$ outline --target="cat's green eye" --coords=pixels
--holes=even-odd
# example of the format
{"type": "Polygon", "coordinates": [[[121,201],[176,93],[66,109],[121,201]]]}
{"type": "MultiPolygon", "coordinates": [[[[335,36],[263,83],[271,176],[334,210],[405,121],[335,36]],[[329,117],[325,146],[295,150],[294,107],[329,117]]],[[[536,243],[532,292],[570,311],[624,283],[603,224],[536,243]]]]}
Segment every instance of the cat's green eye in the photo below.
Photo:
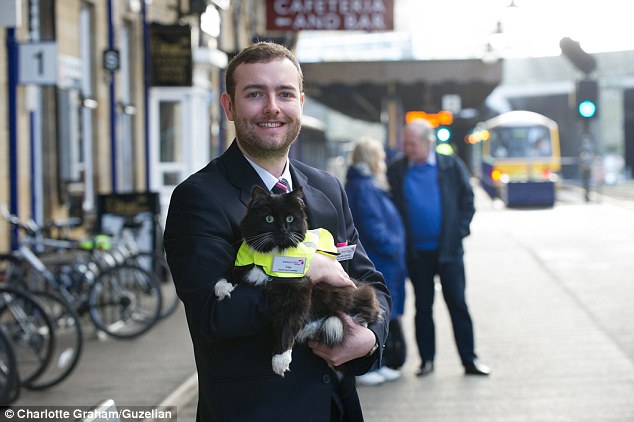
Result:
{"type": "Polygon", "coordinates": [[[267,223],[272,223],[274,221],[274,217],[270,215],[267,215],[265,219],[267,223]]]}
{"type": "Polygon", "coordinates": [[[286,222],[291,223],[294,219],[295,218],[291,215],[290,215],[286,217],[286,222]]]}

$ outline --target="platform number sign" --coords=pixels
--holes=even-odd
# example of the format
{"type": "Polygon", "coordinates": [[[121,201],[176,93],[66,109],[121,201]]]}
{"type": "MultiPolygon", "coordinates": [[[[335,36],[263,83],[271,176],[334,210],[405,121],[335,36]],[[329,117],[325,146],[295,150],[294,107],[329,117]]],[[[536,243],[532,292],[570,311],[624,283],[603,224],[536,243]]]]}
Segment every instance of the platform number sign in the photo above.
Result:
{"type": "Polygon", "coordinates": [[[57,81],[57,72],[58,68],[57,61],[57,44],[54,42],[37,42],[31,43],[20,44],[18,52],[19,58],[19,84],[49,85],[56,85],[57,81]]]}

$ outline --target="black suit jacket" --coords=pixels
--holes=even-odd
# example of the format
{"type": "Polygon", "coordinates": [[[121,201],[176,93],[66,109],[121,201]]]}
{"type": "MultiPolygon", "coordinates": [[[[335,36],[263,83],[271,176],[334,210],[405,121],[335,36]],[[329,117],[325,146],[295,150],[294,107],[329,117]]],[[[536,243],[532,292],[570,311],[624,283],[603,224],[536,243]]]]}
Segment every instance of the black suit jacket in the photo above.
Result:
{"type": "MultiPolygon", "coordinates": [[[[257,173],[244,157],[235,141],[227,151],[178,186],[172,196],[166,224],[164,245],[179,297],[184,303],[193,344],[199,379],[198,421],[296,421],[300,420],[329,421],[331,398],[341,403],[349,421],[363,420],[353,375],[348,375],[339,382],[327,364],[303,344],[294,347],[290,369],[283,378],[271,370],[272,344],[271,329],[267,305],[260,289],[242,285],[233,291],[230,298],[217,302],[213,286],[232,266],[242,239],[238,224],[244,215],[254,185],[263,183],[257,173]]],[[[354,258],[341,263],[350,276],[374,284],[386,316],[390,314],[391,301],[382,276],[375,269],[359,242],[343,188],[333,175],[291,160],[290,169],[294,186],[302,186],[309,219],[309,228],[327,228],[337,241],[358,245],[354,258]]],[[[368,370],[381,353],[351,362],[352,374],[360,374],[368,370]]],[[[388,317],[379,324],[370,327],[382,345],[386,341],[388,317]]]]}

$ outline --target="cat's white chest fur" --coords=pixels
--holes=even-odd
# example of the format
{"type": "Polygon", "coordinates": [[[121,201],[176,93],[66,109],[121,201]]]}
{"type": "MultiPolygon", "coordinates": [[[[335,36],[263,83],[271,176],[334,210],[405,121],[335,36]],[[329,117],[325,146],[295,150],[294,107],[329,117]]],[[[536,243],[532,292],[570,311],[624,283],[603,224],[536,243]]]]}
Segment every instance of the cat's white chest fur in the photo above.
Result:
{"type": "Polygon", "coordinates": [[[248,272],[246,276],[246,280],[251,284],[255,286],[260,286],[269,281],[270,277],[265,273],[261,267],[254,265],[252,269],[248,272]]]}

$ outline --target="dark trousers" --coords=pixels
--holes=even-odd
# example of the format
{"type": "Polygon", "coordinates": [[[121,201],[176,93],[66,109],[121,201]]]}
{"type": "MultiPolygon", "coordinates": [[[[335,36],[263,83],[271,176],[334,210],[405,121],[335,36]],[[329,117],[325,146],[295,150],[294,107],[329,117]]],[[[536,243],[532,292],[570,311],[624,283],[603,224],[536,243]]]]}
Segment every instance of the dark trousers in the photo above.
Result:
{"type": "Polygon", "coordinates": [[[466,302],[465,293],[465,274],[464,263],[462,259],[446,263],[439,262],[437,249],[429,251],[416,251],[414,257],[408,261],[409,276],[414,288],[416,313],[415,319],[416,339],[422,361],[433,361],[435,356],[435,327],[433,319],[433,306],[435,291],[434,277],[439,275],[443,295],[451,318],[456,345],[462,362],[473,361],[476,357],[474,346],[474,338],[472,322],[466,302]]]}

